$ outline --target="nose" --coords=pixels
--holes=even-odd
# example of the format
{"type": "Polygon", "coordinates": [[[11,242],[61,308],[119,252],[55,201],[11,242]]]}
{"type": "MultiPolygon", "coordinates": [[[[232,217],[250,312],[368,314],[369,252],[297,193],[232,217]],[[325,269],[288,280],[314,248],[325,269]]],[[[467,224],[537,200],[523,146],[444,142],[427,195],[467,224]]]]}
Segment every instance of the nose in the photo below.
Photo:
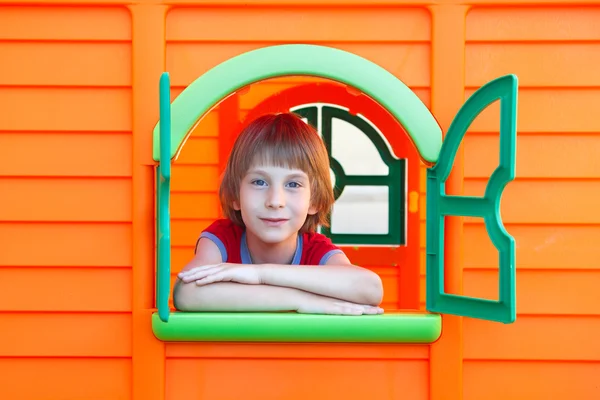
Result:
{"type": "Polygon", "coordinates": [[[266,204],[267,208],[281,208],[285,206],[285,196],[284,191],[280,188],[273,186],[269,190],[267,195],[266,204]]]}

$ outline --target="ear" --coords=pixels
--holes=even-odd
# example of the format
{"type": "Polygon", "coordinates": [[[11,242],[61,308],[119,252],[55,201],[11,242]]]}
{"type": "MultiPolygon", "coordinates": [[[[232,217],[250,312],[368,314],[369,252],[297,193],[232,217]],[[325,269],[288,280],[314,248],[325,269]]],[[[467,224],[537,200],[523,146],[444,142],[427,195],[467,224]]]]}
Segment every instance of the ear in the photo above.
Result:
{"type": "Polygon", "coordinates": [[[241,208],[238,201],[233,201],[233,209],[240,212],[241,208]]]}
{"type": "Polygon", "coordinates": [[[318,209],[314,206],[311,205],[308,210],[308,215],[315,215],[318,211],[318,209]]]}

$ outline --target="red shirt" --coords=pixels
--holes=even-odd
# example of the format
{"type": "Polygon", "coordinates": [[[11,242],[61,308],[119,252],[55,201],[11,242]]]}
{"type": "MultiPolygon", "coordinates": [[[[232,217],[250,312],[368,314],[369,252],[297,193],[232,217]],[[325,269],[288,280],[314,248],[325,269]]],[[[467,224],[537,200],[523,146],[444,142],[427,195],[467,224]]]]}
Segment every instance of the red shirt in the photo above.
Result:
{"type": "MultiPolygon", "coordinates": [[[[220,250],[223,262],[242,264],[252,264],[252,262],[246,240],[245,228],[237,225],[227,219],[219,219],[214,222],[201,233],[200,238],[206,238],[212,240],[220,250]]],[[[296,250],[291,265],[324,265],[333,254],[342,253],[341,249],[334,245],[329,238],[324,235],[317,233],[306,233],[298,235],[296,250]]]]}

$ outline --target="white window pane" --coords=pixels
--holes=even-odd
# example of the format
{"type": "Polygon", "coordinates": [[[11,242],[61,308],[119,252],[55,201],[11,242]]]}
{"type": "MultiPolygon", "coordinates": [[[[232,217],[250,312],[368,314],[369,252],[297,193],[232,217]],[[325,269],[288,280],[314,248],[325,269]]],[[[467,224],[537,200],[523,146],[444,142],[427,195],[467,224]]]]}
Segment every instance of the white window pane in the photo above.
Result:
{"type": "Polygon", "coordinates": [[[341,119],[332,118],[332,155],[342,166],[346,175],[388,175],[389,169],[380,156],[373,142],[359,129],[355,126],[341,119]]]}
{"type": "Polygon", "coordinates": [[[331,220],[331,232],[334,234],[389,234],[389,213],[388,194],[389,190],[387,186],[346,186],[343,192],[334,205],[331,220]]]}

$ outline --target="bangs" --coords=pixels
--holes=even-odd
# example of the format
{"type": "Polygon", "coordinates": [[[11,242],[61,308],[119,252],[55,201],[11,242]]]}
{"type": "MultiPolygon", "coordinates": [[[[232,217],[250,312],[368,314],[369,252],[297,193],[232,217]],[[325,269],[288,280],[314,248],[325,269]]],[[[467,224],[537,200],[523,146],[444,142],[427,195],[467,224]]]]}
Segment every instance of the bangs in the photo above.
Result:
{"type": "Polygon", "coordinates": [[[323,151],[323,145],[320,137],[314,128],[297,117],[292,118],[288,115],[278,115],[267,117],[269,121],[265,121],[249,131],[244,151],[240,156],[244,158],[243,165],[245,173],[252,165],[267,165],[286,168],[302,170],[310,176],[314,175],[320,160],[318,155],[323,151]]]}
{"type": "Polygon", "coordinates": [[[247,169],[253,166],[272,166],[285,168],[302,170],[310,176],[314,174],[312,162],[312,155],[306,151],[306,147],[291,143],[291,140],[280,140],[276,141],[265,141],[263,144],[258,141],[254,143],[251,150],[248,155],[247,160],[248,164],[247,169]]]}

